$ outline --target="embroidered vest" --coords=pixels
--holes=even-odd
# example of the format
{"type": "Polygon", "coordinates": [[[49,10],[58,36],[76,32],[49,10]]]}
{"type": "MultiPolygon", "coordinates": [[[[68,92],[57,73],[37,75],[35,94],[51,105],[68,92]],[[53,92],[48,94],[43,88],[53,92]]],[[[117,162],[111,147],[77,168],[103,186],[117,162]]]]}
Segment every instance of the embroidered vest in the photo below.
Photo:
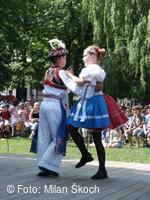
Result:
{"type": "Polygon", "coordinates": [[[46,71],[44,80],[44,84],[46,84],[52,87],[54,87],[60,89],[66,90],[67,89],[63,82],[59,76],[59,72],[60,68],[55,66],[52,66],[51,68],[46,71]]]}

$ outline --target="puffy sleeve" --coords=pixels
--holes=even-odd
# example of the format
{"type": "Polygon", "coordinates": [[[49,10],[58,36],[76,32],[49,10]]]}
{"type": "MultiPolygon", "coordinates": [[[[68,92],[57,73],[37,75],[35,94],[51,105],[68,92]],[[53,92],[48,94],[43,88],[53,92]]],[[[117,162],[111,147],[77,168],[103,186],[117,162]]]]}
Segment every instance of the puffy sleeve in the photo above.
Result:
{"type": "Polygon", "coordinates": [[[84,78],[85,80],[90,81],[92,85],[96,85],[96,82],[103,82],[105,78],[106,74],[104,70],[97,65],[98,66],[93,66],[87,67],[83,69],[82,70],[79,76],[80,77],[84,78]]]}
{"type": "MultiPolygon", "coordinates": [[[[86,89],[87,89],[87,84],[85,84],[81,86],[79,85],[75,82],[69,77],[67,76],[65,71],[64,70],[60,70],[59,73],[59,75],[61,78],[66,87],[72,92],[80,97],[84,97],[86,89]]],[[[87,97],[89,98],[93,95],[91,92],[91,96],[87,97]]]]}

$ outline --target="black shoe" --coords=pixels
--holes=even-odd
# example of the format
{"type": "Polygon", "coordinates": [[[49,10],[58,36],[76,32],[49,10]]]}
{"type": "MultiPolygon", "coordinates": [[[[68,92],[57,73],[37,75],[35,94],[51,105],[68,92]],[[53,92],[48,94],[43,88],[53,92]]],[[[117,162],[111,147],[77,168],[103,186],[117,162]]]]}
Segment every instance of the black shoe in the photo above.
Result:
{"type": "Polygon", "coordinates": [[[49,173],[47,172],[40,172],[36,175],[39,176],[43,176],[41,177],[49,176],[49,173]]]}
{"type": "Polygon", "coordinates": [[[39,166],[39,169],[42,171],[38,173],[38,176],[50,176],[57,177],[60,175],[56,172],[51,170],[49,170],[43,167],[39,166]]]}
{"type": "Polygon", "coordinates": [[[79,168],[83,166],[88,162],[90,162],[94,160],[91,156],[87,156],[89,157],[84,157],[86,158],[82,157],[81,160],[76,164],[75,168],[79,168]]]}
{"type": "Polygon", "coordinates": [[[125,143],[129,143],[128,139],[124,140],[127,142],[125,143]]]}
{"type": "Polygon", "coordinates": [[[104,170],[105,171],[99,170],[96,174],[91,177],[91,179],[103,179],[108,178],[107,173],[107,172],[108,171],[104,170]]]}

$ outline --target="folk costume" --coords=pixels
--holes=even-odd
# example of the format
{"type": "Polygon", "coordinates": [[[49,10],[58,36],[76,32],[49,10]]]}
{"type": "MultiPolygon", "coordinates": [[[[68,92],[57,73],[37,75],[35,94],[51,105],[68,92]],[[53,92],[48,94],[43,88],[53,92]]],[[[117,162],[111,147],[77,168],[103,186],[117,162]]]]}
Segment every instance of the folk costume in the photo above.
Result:
{"type": "Polygon", "coordinates": [[[67,87],[74,93],[80,97],[80,98],[71,109],[68,121],[69,132],[81,153],[81,157],[80,161],[76,164],[75,168],[79,168],[83,166],[88,162],[94,161],[91,155],[88,151],[85,145],[82,137],[77,128],[82,128],[91,129],[91,132],[96,149],[99,163],[99,167],[97,173],[90,178],[93,179],[100,179],[107,178],[107,171],[105,167],[105,150],[102,143],[101,136],[101,130],[108,128],[113,128],[125,123],[127,120],[126,116],[122,112],[111,96],[105,95],[102,91],[96,92],[95,89],[97,82],[103,83],[106,75],[104,70],[97,64],[89,64],[87,67],[83,68],[79,76],[88,82],[82,86],[80,86],[74,82],[75,81],[66,75],[65,71],[60,70],[60,76],[67,87]]]}
{"type": "MultiPolygon", "coordinates": [[[[59,75],[60,67],[53,64],[45,73],[44,84],[43,95],[44,97],[40,107],[38,135],[37,153],[38,157],[38,166],[40,170],[45,170],[54,172],[56,176],[59,171],[60,163],[61,165],[62,156],[65,155],[66,149],[67,134],[66,123],[66,113],[64,105],[68,104],[67,99],[67,88],[63,83],[59,75]]],[[[62,56],[67,54],[67,50],[64,48],[54,48],[51,52],[49,56],[52,57],[57,57],[62,56]]]]}
{"type": "Polygon", "coordinates": [[[95,64],[91,64],[84,68],[83,68],[79,76],[83,78],[87,81],[89,81],[90,82],[82,86],[77,85],[76,83],[65,74],[65,71],[60,70],[60,75],[63,81],[68,88],[74,93],[80,97],[80,98],[71,109],[69,118],[68,119],[68,124],[70,124],[75,127],[77,127],[89,129],[104,129],[109,128],[113,129],[124,124],[127,120],[127,118],[117,104],[114,99],[110,96],[105,94],[101,91],[98,92],[94,90],[97,82],[103,82],[105,78],[106,74],[105,72],[99,65],[95,64]]]}

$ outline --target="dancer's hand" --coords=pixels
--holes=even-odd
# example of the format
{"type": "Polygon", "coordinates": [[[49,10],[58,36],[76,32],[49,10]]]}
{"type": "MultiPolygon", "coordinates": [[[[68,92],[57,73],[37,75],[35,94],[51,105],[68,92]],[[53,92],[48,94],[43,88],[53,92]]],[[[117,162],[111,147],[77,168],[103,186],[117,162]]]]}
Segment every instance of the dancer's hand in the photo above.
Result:
{"type": "Polygon", "coordinates": [[[74,74],[73,68],[72,67],[68,67],[66,71],[68,72],[66,73],[70,72],[68,73],[74,74]]]}
{"type": "Polygon", "coordinates": [[[71,78],[72,78],[73,74],[71,72],[67,71],[66,70],[66,75],[71,78]]]}

